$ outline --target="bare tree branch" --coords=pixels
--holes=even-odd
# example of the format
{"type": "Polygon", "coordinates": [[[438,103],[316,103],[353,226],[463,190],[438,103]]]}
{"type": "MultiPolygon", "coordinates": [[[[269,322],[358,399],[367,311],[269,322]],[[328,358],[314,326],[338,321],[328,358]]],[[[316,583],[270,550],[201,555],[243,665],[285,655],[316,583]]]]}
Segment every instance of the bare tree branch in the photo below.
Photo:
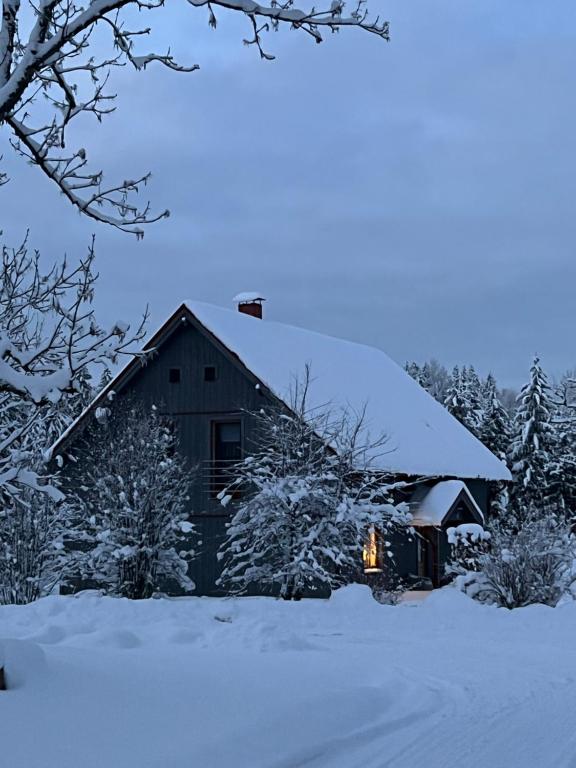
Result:
{"type": "MultiPolygon", "coordinates": [[[[91,0],[85,5],[76,5],[75,0],[20,0],[2,0],[2,19],[0,30],[0,122],[12,132],[12,145],[21,156],[40,168],[80,212],[96,220],[142,237],[145,225],[169,215],[168,211],[154,213],[147,202],[140,205],[133,199],[143,190],[150,176],[149,172],[134,180],[105,184],[102,170],[89,168],[85,148],[66,151],[66,136],[69,125],[80,115],[89,114],[99,122],[114,110],[115,95],[107,91],[108,76],[114,67],[129,65],[140,71],[155,62],[177,72],[193,72],[199,68],[197,64],[182,65],[169,53],[137,53],[134,43],[151,32],[150,27],[134,30],[126,29],[119,13],[127,6],[149,11],[164,6],[164,0],[91,0]],[[92,32],[102,24],[111,31],[112,55],[98,58],[91,41],[92,32]]],[[[252,0],[187,0],[190,6],[207,8],[209,26],[217,28],[216,7],[246,15],[253,36],[244,40],[247,46],[255,45],[262,59],[270,60],[275,57],[264,50],[262,38],[265,33],[277,30],[281,24],[307,33],[319,44],[325,32],[336,32],[342,28],[356,27],[388,41],[389,23],[368,17],[364,0],[360,0],[346,17],[342,0],[333,0],[327,9],[300,10],[293,6],[293,0],[260,5],[252,0]]],[[[6,174],[0,173],[0,186],[8,181],[6,174]]]]}

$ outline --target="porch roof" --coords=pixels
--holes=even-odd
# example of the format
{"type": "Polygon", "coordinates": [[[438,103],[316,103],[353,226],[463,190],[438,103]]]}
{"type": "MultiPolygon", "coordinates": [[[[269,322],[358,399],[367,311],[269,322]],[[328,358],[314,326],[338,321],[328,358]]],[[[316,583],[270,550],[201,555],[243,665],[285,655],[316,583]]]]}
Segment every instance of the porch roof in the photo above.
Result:
{"type": "Polygon", "coordinates": [[[441,481],[430,487],[422,487],[416,491],[410,505],[413,518],[410,524],[415,527],[440,527],[450,514],[457,504],[459,500],[463,499],[472,512],[483,522],[484,517],[480,508],[464,482],[460,480],[446,480],[441,481]]]}

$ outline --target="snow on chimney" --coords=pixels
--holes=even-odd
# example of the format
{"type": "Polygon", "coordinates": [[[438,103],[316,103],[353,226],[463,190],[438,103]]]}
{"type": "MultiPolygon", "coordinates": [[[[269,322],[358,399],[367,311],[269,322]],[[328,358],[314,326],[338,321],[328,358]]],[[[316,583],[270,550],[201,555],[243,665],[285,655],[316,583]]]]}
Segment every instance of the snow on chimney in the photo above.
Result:
{"type": "Polygon", "coordinates": [[[263,315],[263,302],[266,300],[261,293],[255,292],[242,292],[235,296],[233,300],[238,305],[238,311],[256,318],[262,319],[263,315]]]}

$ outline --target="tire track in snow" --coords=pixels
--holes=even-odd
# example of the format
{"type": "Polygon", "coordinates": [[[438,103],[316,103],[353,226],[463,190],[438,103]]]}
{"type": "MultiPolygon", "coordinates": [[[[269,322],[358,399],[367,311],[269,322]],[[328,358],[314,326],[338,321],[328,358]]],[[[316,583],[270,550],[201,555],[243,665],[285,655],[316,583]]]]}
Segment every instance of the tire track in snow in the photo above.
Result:
{"type": "Polygon", "coordinates": [[[401,696],[395,700],[394,710],[387,709],[385,718],[380,718],[368,725],[301,750],[273,764],[268,768],[379,768],[390,764],[384,755],[393,747],[400,749],[406,744],[407,735],[416,725],[424,726],[421,732],[432,730],[438,722],[450,717],[455,707],[467,697],[463,687],[430,677],[423,689],[421,677],[402,669],[400,680],[388,681],[396,686],[401,686],[401,696]]]}

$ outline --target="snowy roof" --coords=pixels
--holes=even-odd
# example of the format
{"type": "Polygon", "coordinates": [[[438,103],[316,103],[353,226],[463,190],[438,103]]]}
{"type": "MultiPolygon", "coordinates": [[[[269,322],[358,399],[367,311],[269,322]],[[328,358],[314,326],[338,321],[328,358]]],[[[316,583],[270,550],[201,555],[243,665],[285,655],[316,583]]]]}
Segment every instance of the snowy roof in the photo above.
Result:
{"type": "MultiPolygon", "coordinates": [[[[361,410],[365,407],[367,425],[374,440],[384,434],[389,438],[384,452],[376,461],[378,468],[412,476],[444,476],[469,479],[510,480],[510,474],[503,462],[495,456],[400,367],[379,349],[268,320],[261,320],[240,312],[194,301],[187,301],[176,310],[186,309],[252,372],[254,376],[278,398],[288,404],[295,378],[301,378],[309,364],[312,378],[308,399],[310,408],[330,405],[361,410]]],[[[89,407],[52,447],[53,455],[93,406],[89,407]]],[[[115,389],[124,372],[120,372],[104,392],[115,389]]],[[[177,313],[173,314],[146,346],[150,346],[177,313]]]]}
{"type": "Polygon", "coordinates": [[[510,475],[503,462],[497,458],[398,365],[378,349],[272,321],[259,319],[234,311],[194,301],[186,301],[189,311],[230,350],[237,355],[247,368],[279,398],[288,404],[295,377],[302,377],[308,363],[311,368],[312,383],[309,394],[310,408],[329,404],[361,410],[365,404],[368,427],[374,439],[385,433],[388,437],[387,452],[378,459],[382,469],[413,475],[432,475],[509,480],[510,475]]]}
{"type": "Polygon", "coordinates": [[[424,489],[423,496],[413,501],[414,507],[412,511],[413,517],[411,523],[414,527],[425,526],[440,526],[460,495],[464,493],[466,498],[478,515],[480,520],[484,519],[482,512],[464,482],[460,480],[447,480],[438,482],[434,486],[424,489]]]}

